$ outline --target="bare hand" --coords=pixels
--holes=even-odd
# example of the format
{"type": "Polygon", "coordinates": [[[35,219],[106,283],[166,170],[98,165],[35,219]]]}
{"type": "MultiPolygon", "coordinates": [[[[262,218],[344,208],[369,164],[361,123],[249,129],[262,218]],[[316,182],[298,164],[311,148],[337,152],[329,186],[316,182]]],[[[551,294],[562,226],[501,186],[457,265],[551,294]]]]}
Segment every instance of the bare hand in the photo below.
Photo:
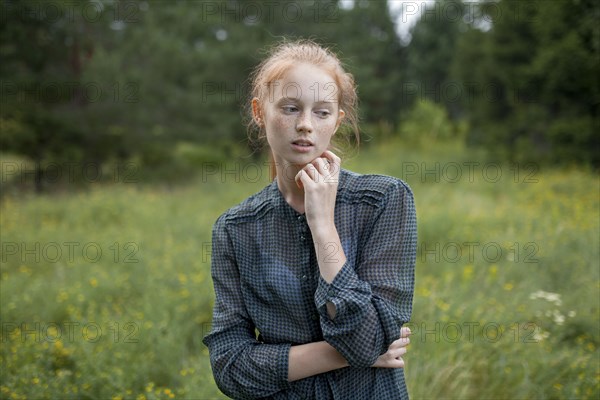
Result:
{"type": "Polygon", "coordinates": [[[305,196],[305,201],[304,205],[307,222],[312,230],[321,227],[333,226],[334,222],[334,211],[337,192],[341,161],[339,157],[330,151],[327,151],[308,164],[296,175],[295,179],[298,186],[304,188],[305,196]]]}
{"type": "Polygon", "coordinates": [[[407,353],[407,347],[410,342],[409,337],[411,333],[410,329],[404,326],[401,330],[401,337],[395,341],[391,343],[386,353],[380,355],[372,366],[372,367],[385,368],[404,368],[405,364],[402,356],[407,353]]]}

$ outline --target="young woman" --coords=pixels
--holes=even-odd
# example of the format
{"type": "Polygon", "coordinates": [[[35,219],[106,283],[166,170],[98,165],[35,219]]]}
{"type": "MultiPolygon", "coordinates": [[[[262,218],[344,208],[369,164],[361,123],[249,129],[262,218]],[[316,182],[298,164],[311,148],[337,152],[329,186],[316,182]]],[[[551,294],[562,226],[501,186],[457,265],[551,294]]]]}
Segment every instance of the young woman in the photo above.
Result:
{"type": "Polygon", "coordinates": [[[416,219],[412,191],[402,180],[382,175],[362,175],[342,169],[331,141],[340,127],[357,129],[356,91],[353,77],[344,71],[337,56],[312,41],[302,41],[280,43],[253,73],[252,120],[269,145],[276,174],[271,184],[220,216],[213,227],[212,275],[216,297],[211,332],[203,339],[209,350],[215,381],[224,394],[237,399],[408,399],[403,370],[409,331],[401,326],[410,319],[414,284],[414,267],[416,259],[416,219]]]}

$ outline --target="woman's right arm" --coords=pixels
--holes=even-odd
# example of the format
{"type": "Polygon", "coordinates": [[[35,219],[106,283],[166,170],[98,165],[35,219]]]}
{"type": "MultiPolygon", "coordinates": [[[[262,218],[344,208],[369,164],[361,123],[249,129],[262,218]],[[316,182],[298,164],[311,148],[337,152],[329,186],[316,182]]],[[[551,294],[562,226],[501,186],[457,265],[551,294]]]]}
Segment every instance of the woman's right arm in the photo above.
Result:
{"type": "Polygon", "coordinates": [[[216,299],[214,306],[211,332],[203,339],[203,343],[208,347],[213,375],[217,385],[224,394],[237,399],[251,399],[271,396],[290,387],[288,380],[288,358],[291,344],[265,344],[256,339],[255,325],[247,313],[241,290],[239,273],[232,242],[227,230],[224,215],[215,222],[212,233],[212,244],[211,271],[216,299]]]}
{"type": "Polygon", "coordinates": [[[316,342],[293,346],[289,350],[288,379],[290,382],[337,369],[349,366],[348,362],[341,354],[325,341],[316,342]]]}
{"type": "MultiPolygon", "coordinates": [[[[294,346],[290,347],[289,358],[288,381],[294,381],[322,373],[349,366],[348,362],[338,351],[325,341],[317,342],[294,346]]],[[[409,337],[412,331],[407,327],[401,328],[401,337],[390,345],[387,351],[378,357],[373,366],[379,368],[404,368],[404,361],[402,357],[407,351],[407,346],[410,342],[409,337]]]]}

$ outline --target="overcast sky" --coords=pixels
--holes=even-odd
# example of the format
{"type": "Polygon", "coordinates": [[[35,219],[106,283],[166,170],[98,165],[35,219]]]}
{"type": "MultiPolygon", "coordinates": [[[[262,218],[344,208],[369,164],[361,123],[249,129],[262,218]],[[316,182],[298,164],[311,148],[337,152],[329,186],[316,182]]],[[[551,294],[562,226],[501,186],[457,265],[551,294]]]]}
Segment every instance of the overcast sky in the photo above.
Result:
{"type": "MultiPolygon", "coordinates": [[[[388,0],[391,15],[396,19],[396,31],[403,43],[407,43],[410,39],[409,30],[417,21],[426,7],[431,6],[434,2],[434,0],[420,0],[416,1],[400,0],[388,0]]],[[[353,8],[355,1],[362,1],[360,0],[340,0],[342,8],[353,8]]],[[[366,2],[370,0],[362,0],[366,2]]]]}

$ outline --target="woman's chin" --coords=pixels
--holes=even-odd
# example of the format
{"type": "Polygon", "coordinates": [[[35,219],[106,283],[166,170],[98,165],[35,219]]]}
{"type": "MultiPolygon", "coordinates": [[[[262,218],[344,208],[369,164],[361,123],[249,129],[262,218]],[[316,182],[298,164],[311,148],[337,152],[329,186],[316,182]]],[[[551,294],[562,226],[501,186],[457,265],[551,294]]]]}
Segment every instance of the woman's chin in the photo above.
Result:
{"type": "Polygon", "coordinates": [[[295,152],[289,153],[281,157],[277,157],[283,165],[283,166],[287,165],[294,168],[301,169],[314,160],[318,157],[321,156],[326,149],[320,151],[320,153],[318,148],[313,148],[313,150],[309,152],[301,153],[295,152]]]}
{"type": "Polygon", "coordinates": [[[319,156],[314,152],[308,152],[306,153],[298,154],[298,153],[291,155],[288,160],[291,165],[297,166],[301,168],[305,166],[319,156]]]}

